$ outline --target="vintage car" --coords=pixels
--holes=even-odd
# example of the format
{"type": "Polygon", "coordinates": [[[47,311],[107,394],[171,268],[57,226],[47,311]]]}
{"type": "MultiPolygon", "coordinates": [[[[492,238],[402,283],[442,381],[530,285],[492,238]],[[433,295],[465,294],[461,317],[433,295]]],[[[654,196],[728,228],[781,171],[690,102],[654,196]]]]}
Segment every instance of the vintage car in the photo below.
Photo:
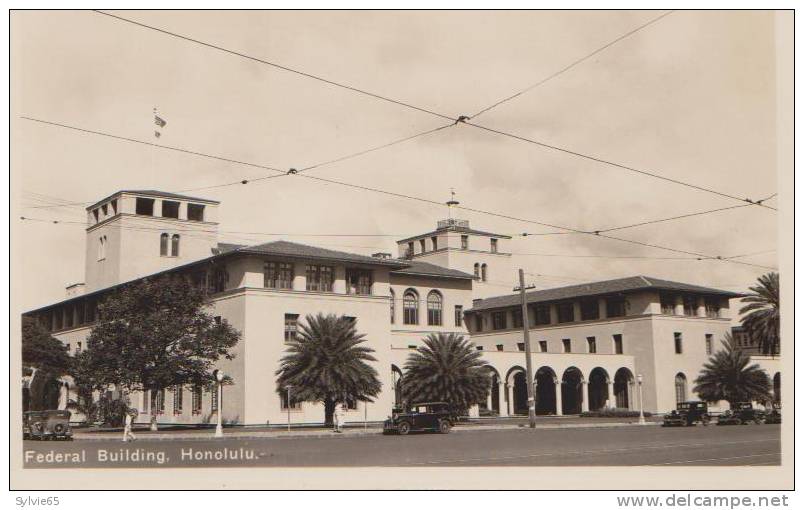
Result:
{"type": "Polygon", "coordinates": [[[72,431],[69,422],[71,414],[70,411],[62,410],[47,410],[43,411],[33,411],[25,412],[23,416],[23,439],[48,440],[72,440],[72,431]]]}
{"type": "Polygon", "coordinates": [[[765,415],[765,419],[764,423],[769,424],[781,424],[782,420],[781,411],[781,404],[775,401],[772,406],[772,410],[765,415]]]}
{"type": "Polygon", "coordinates": [[[708,403],[700,401],[678,402],[676,409],[665,415],[662,426],[666,427],[673,426],[692,426],[699,422],[705,426],[709,424],[711,418],[708,412],[708,403]]]}
{"type": "Polygon", "coordinates": [[[452,408],[447,402],[425,402],[411,405],[408,409],[394,408],[392,415],[384,423],[383,434],[393,434],[406,435],[410,432],[421,431],[439,432],[444,434],[448,433],[457,419],[452,408]]]}
{"type": "Polygon", "coordinates": [[[741,402],[733,405],[731,409],[720,415],[717,422],[718,425],[744,425],[752,422],[756,424],[764,423],[765,419],[765,413],[761,410],[754,408],[752,402],[741,402]]]}

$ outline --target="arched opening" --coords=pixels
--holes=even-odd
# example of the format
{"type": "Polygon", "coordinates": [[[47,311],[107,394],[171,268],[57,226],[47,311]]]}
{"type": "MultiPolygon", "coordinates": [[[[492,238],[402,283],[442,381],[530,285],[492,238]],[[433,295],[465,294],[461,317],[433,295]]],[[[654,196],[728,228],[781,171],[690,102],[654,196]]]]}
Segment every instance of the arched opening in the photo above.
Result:
{"type": "Polygon", "coordinates": [[[613,398],[608,395],[608,383],[609,379],[608,374],[604,369],[597,367],[589,373],[588,390],[589,411],[596,411],[605,407],[607,400],[611,401],[610,405],[614,405],[613,398]]]}
{"type": "Polygon", "coordinates": [[[481,415],[499,415],[500,411],[500,400],[499,396],[500,384],[500,377],[496,370],[489,366],[487,369],[490,377],[489,392],[485,401],[478,403],[481,415]]]}
{"type": "Polygon", "coordinates": [[[486,280],[487,282],[487,264],[483,263],[481,266],[481,280],[485,282],[486,280]]]}
{"type": "Polygon", "coordinates": [[[616,408],[631,409],[631,404],[630,391],[633,386],[634,380],[633,374],[626,368],[621,368],[615,373],[614,385],[614,389],[616,404],[616,408]]]}
{"type": "Polygon", "coordinates": [[[171,243],[171,254],[174,258],[179,256],[179,251],[180,237],[177,233],[172,236],[171,243]]]}
{"type": "Polygon", "coordinates": [[[391,364],[392,376],[392,382],[394,393],[394,405],[401,405],[403,401],[402,390],[402,379],[403,375],[401,370],[398,366],[391,364]]]}
{"type": "Polygon", "coordinates": [[[555,387],[557,378],[555,373],[550,367],[544,366],[538,369],[535,376],[535,389],[536,411],[536,415],[555,415],[557,410],[556,407],[556,394],[555,387]]]}
{"type": "Polygon", "coordinates": [[[480,277],[480,265],[479,263],[475,263],[474,266],[474,275],[475,279],[479,279],[480,277]]]}
{"type": "Polygon", "coordinates": [[[167,256],[168,254],[168,247],[169,235],[166,233],[162,233],[160,237],[160,256],[167,256]]]}
{"type": "Polygon", "coordinates": [[[395,293],[392,288],[389,290],[390,294],[390,323],[393,324],[395,323],[395,301],[396,303],[395,293]]]}
{"type": "Polygon", "coordinates": [[[564,415],[573,414],[580,414],[583,400],[582,387],[583,376],[580,370],[575,367],[570,367],[564,373],[562,379],[562,410],[564,415]]]}
{"type": "Polygon", "coordinates": [[[678,373],[675,377],[675,395],[676,403],[683,402],[687,400],[687,380],[686,376],[682,373],[678,373]]]}
{"type": "Polygon", "coordinates": [[[409,325],[414,325],[418,324],[418,307],[419,303],[418,299],[418,295],[413,289],[408,289],[403,296],[403,323],[409,325]]]}
{"type": "Polygon", "coordinates": [[[525,372],[523,368],[517,366],[510,369],[506,377],[506,387],[508,398],[508,415],[525,415],[528,413],[527,404],[527,384],[525,372]]]}
{"type": "Polygon", "coordinates": [[[441,294],[437,291],[433,290],[427,295],[427,303],[428,325],[434,326],[432,325],[438,326],[442,325],[442,317],[443,299],[441,294]]]}
{"type": "Polygon", "coordinates": [[[777,372],[773,377],[773,397],[775,402],[781,402],[781,379],[780,372],[777,372]]]}

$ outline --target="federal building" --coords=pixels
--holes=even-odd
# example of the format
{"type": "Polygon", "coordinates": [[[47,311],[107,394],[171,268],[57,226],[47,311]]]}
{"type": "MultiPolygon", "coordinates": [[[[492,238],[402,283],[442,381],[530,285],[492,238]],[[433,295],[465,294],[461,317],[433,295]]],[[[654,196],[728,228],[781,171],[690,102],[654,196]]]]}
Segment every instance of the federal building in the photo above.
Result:
{"type": "MultiPolygon", "coordinates": [[[[321,404],[289,401],[285,392],[276,392],[275,372],[286,347],[307,314],[335,314],[353,318],[374,354],[383,389],[374,402],[352,404],[345,421],[383,421],[401,398],[399,390],[407,357],[429,333],[457,333],[468,337],[489,364],[491,386],[487,400],[472,408],[472,414],[508,416],[527,414],[527,384],[533,384],[538,415],[569,415],[611,407],[637,410],[639,386],[646,412],[667,412],[679,401],[694,400],[693,381],[731,327],[732,316],[742,294],[643,275],[526,292],[527,317],[523,316],[520,296],[493,283],[514,280],[508,236],[473,228],[469,222],[449,217],[436,223],[435,229],[397,242],[397,253],[356,254],[282,240],[249,246],[218,242],[218,201],[151,190],[120,190],[87,208],[85,280],[66,287],[66,299],[25,313],[39,321],[74,354],[82,351],[97,315],[97,303],[121,286],[149,276],[180,273],[207,287],[211,295],[211,314],[242,332],[232,360],[221,360],[218,367],[233,381],[224,387],[219,410],[215,393],[200,387],[177,387],[129,395],[140,422],[187,424],[216,422],[218,412],[227,423],[249,426],[323,422],[324,410],[321,404]],[[534,381],[527,381],[523,324],[529,326],[534,381]]],[[[780,364],[778,358],[759,355],[754,357],[773,379],[775,397],[780,398],[780,364]]],[[[69,378],[63,379],[57,405],[62,407],[76,395],[69,378]]]]}

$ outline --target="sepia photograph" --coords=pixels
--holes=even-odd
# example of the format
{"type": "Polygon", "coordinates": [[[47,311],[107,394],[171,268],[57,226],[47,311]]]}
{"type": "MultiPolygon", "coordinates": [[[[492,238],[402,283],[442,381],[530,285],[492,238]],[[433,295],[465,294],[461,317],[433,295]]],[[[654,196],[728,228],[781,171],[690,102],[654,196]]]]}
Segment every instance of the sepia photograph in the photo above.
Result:
{"type": "MultiPolygon", "coordinates": [[[[9,436],[10,488],[26,490],[396,489],[655,490],[793,490],[793,310],[794,11],[741,9],[405,10],[118,10],[9,10],[9,436]]],[[[756,497],[737,506],[778,506],[756,497]]]]}

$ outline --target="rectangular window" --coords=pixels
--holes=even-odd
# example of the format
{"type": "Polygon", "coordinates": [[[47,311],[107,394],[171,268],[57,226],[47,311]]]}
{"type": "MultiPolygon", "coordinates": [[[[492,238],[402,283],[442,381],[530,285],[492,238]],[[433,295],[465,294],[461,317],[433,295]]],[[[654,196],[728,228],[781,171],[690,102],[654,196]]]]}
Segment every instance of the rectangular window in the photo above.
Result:
{"type": "Polygon", "coordinates": [[[620,334],[614,334],[613,337],[614,350],[614,354],[623,354],[623,342],[622,335],[620,334]]]}
{"type": "Polygon", "coordinates": [[[550,305],[537,305],[535,311],[536,325],[548,325],[551,323],[550,310],[550,305]]]}
{"type": "Polygon", "coordinates": [[[207,285],[208,285],[208,290],[213,293],[217,293],[222,292],[226,290],[226,284],[228,280],[228,273],[224,268],[218,267],[213,270],[209,273],[207,285]]]}
{"type": "Polygon", "coordinates": [[[288,342],[296,340],[297,336],[298,326],[298,322],[299,314],[285,314],[284,319],[284,341],[288,342]]]}
{"type": "Polygon", "coordinates": [[[191,221],[204,221],[204,214],[205,206],[200,204],[188,203],[187,208],[187,219],[191,221]]]}
{"type": "Polygon", "coordinates": [[[517,346],[518,350],[524,352],[525,350],[525,344],[522,342],[518,343],[517,342],[517,346]]]}
{"type": "Polygon", "coordinates": [[[476,345],[476,350],[481,351],[483,350],[483,346],[478,345],[477,347],[476,345]]]}
{"type": "Polygon", "coordinates": [[[162,200],[162,217],[178,219],[179,217],[179,202],[171,201],[166,201],[162,200]]]}
{"type": "Polygon", "coordinates": [[[76,354],[81,354],[82,350],[82,341],[81,343],[80,341],[76,343],[76,354]]]}
{"type": "Polygon", "coordinates": [[[626,315],[626,305],[624,297],[616,297],[612,298],[606,298],[606,309],[607,317],[621,317],[626,315]]]}
{"type": "Polygon", "coordinates": [[[503,351],[504,349],[504,345],[502,344],[496,344],[496,347],[497,351],[503,351]]]}
{"type": "Polygon", "coordinates": [[[436,236],[432,236],[434,237],[431,237],[432,250],[435,251],[439,250],[438,249],[438,239],[436,236]]]}
{"type": "Polygon", "coordinates": [[[108,206],[107,204],[103,204],[101,207],[102,212],[104,217],[108,216],[108,206]]]}
{"type": "Polygon", "coordinates": [[[664,315],[675,315],[675,296],[664,294],[660,296],[661,312],[664,315]]]}
{"type": "Polygon", "coordinates": [[[333,275],[333,269],[331,266],[317,265],[307,265],[306,270],[306,276],[307,278],[306,285],[308,291],[332,292],[333,275]]]}
{"type": "Polygon", "coordinates": [[[683,342],[682,333],[678,332],[674,332],[674,336],[675,354],[682,354],[683,350],[683,342]]]}
{"type": "Polygon", "coordinates": [[[563,352],[566,353],[570,353],[572,352],[571,347],[571,339],[562,339],[563,352]]]}
{"type": "Polygon", "coordinates": [[[599,307],[597,299],[587,299],[581,301],[581,320],[595,320],[599,319],[599,307]]]}
{"type": "Polygon", "coordinates": [[[192,414],[197,415],[201,414],[202,410],[202,385],[198,384],[193,386],[192,395],[192,414]]]}
{"type": "Polygon", "coordinates": [[[593,354],[597,352],[596,347],[596,338],[594,337],[587,337],[587,339],[588,353],[593,354]]]}
{"type": "Polygon", "coordinates": [[[504,311],[492,312],[492,325],[494,330],[501,330],[507,328],[507,321],[506,314],[504,311]]]}
{"type": "Polygon", "coordinates": [[[141,197],[137,197],[136,200],[135,211],[137,215],[153,216],[154,212],[154,204],[155,200],[141,197]]]}
{"type": "Polygon", "coordinates": [[[164,414],[165,389],[162,389],[158,391],[151,391],[151,406],[152,414],[164,414]]]}
{"type": "Polygon", "coordinates": [[[356,269],[346,269],[346,280],[347,294],[364,295],[371,295],[372,279],[372,273],[370,270],[356,269]]]}
{"type": "Polygon", "coordinates": [[[695,316],[697,307],[696,298],[692,296],[686,296],[683,298],[684,316],[695,316]]]}
{"type": "Polygon", "coordinates": [[[481,314],[477,314],[476,316],[475,314],[475,331],[478,332],[482,332],[483,330],[483,318],[481,314]]]}
{"type": "Polygon", "coordinates": [[[112,213],[114,215],[116,215],[118,211],[117,206],[117,199],[115,199],[111,201],[112,213]]]}
{"type": "Polygon", "coordinates": [[[493,238],[490,241],[490,249],[491,253],[497,253],[498,251],[498,240],[493,238]]]}
{"type": "Polygon", "coordinates": [[[547,341],[541,340],[543,341],[539,341],[539,346],[540,352],[545,353],[548,351],[548,345],[547,341]]]}
{"type": "Polygon", "coordinates": [[[98,223],[99,219],[99,208],[98,210],[97,208],[92,211],[94,217],[95,223],[98,223]]]}
{"type": "Polygon", "coordinates": [[[292,289],[294,274],[294,266],[290,263],[269,261],[264,263],[264,288],[288,289],[292,289]]]}
{"type": "Polygon", "coordinates": [[[469,236],[467,235],[461,235],[461,249],[466,251],[469,247],[469,236]]]}
{"type": "Polygon", "coordinates": [[[711,355],[713,350],[713,335],[711,334],[706,334],[705,337],[705,349],[706,355],[711,355]]]}
{"type": "Polygon", "coordinates": [[[461,305],[455,305],[455,313],[454,318],[456,327],[461,327],[463,324],[463,306],[461,305]]]}
{"type": "Polygon", "coordinates": [[[414,253],[414,243],[409,241],[406,253],[406,257],[410,258],[413,257],[414,253]]]}
{"type": "Polygon", "coordinates": [[[557,304],[558,310],[558,322],[561,323],[573,322],[575,320],[574,313],[574,303],[570,302],[565,302],[557,304]]]}
{"type": "Polygon", "coordinates": [[[512,310],[512,326],[515,328],[523,328],[523,319],[521,307],[516,309],[512,310]]]}
{"type": "Polygon", "coordinates": [[[420,247],[421,253],[425,253],[426,251],[426,243],[425,239],[422,239],[418,242],[420,242],[420,247]]]}
{"type": "Polygon", "coordinates": [[[182,414],[183,410],[183,387],[178,385],[173,387],[173,414],[182,414]]]}

